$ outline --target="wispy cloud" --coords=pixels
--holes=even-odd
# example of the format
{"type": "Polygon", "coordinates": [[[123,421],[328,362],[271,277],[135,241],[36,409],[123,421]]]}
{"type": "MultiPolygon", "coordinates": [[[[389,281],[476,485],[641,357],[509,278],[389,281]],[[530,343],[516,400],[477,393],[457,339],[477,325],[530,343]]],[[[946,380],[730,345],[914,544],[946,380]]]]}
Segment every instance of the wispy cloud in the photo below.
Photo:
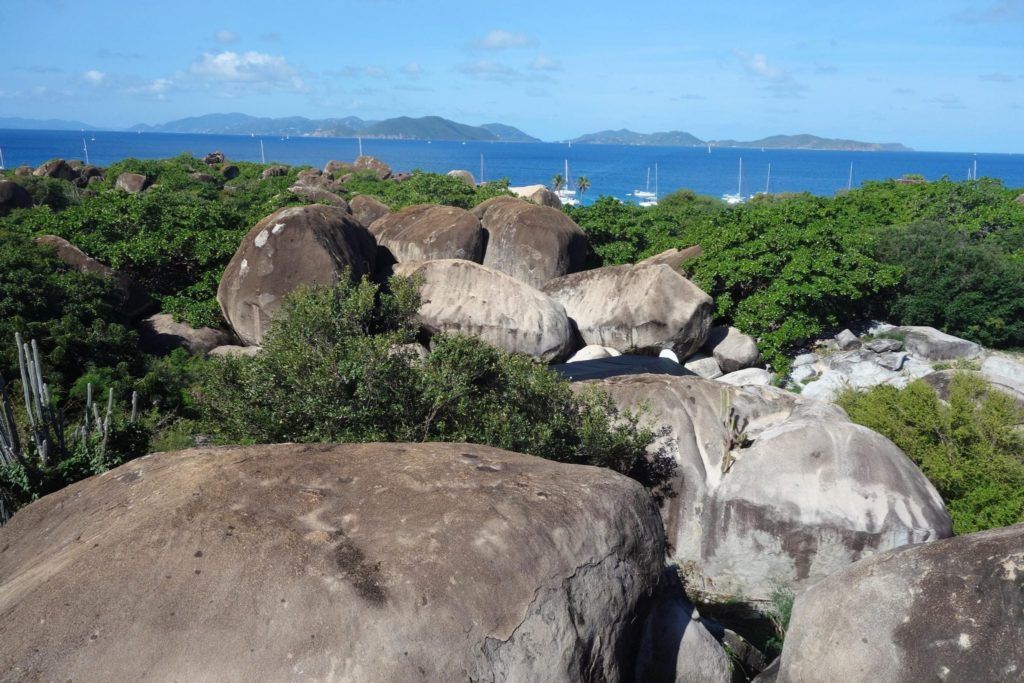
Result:
{"type": "Polygon", "coordinates": [[[703,95],[691,93],[685,93],[677,96],[673,99],[680,100],[685,100],[698,101],[707,100],[707,97],[703,95]]]}
{"type": "Polygon", "coordinates": [[[231,44],[237,42],[239,38],[238,34],[232,31],[225,29],[220,29],[214,35],[214,40],[222,44],[231,44]]]}
{"type": "Polygon", "coordinates": [[[926,103],[937,105],[943,109],[952,110],[957,110],[966,108],[962,100],[957,96],[950,94],[945,94],[925,99],[926,103]]]}
{"type": "Polygon", "coordinates": [[[96,52],[96,56],[101,59],[124,60],[139,60],[143,59],[143,55],[139,53],[134,53],[114,51],[104,47],[97,50],[96,52]]]}
{"type": "Polygon", "coordinates": [[[211,82],[256,84],[275,89],[296,91],[304,88],[296,70],[283,57],[252,51],[241,53],[230,51],[224,51],[219,53],[204,53],[189,66],[188,73],[192,76],[211,82]]]}
{"type": "Polygon", "coordinates": [[[160,100],[166,100],[169,92],[175,87],[175,81],[169,78],[158,78],[144,83],[125,87],[122,91],[124,94],[154,98],[160,100]]]}
{"type": "Polygon", "coordinates": [[[514,32],[498,28],[491,30],[482,37],[474,39],[470,43],[470,47],[485,50],[501,50],[530,47],[536,44],[536,40],[532,37],[522,32],[514,32]]]}
{"type": "Polygon", "coordinates": [[[979,7],[972,7],[954,15],[954,19],[961,22],[971,24],[1017,22],[1024,21],[1024,0],[1004,0],[979,7]]]}
{"type": "Polygon", "coordinates": [[[419,79],[423,73],[423,68],[418,62],[409,62],[401,68],[401,72],[407,77],[414,80],[419,79]]]}
{"type": "Polygon", "coordinates": [[[92,69],[84,72],[81,76],[82,81],[92,86],[100,86],[105,84],[107,80],[107,74],[101,71],[92,69]]]}
{"type": "Polygon", "coordinates": [[[916,94],[916,90],[909,88],[902,87],[898,88],[892,89],[892,93],[897,95],[901,95],[903,96],[916,94]]]}
{"type": "Polygon", "coordinates": [[[365,74],[372,78],[388,78],[388,73],[383,67],[372,65],[365,67],[365,74]]]}
{"type": "Polygon", "coordinates": [[[490,60],[478,60],[456,65],[455,70],[461,73],[480,80],[508,82],[523,80],[523,75],[511,66],[490,60]]]}
{"type": "Polygon", "coordinates": [[[779,98],[799,98],[808,87],[797,82],[790,73],[780,66],[770,61],[764,53],[751,53],[738,49],[734,49],[733,54],[740,63],[748,75],[761,83],[764,89],[779,98]]]}
{"type": "Polygon", "coordinates": [[[530,69],[536,71],[550,72],[561,71],[563,66],[558,61],[553,59],[542,53],[536,56],[529,66],[530,69]]]}
{"type": "Polygon", "coordinates": [[[979,79],[983,81],[999,83],[1011,83],[1016,80],[1013,76],[1002,73],[990,73],[979,76],[979,79]]]}
{"type": "Polygon", "coordinates": [[[261,41],[273,43],[280,42],[282,39],[282,34],[278,32],[271,32],[258,35],[261,41]]]}

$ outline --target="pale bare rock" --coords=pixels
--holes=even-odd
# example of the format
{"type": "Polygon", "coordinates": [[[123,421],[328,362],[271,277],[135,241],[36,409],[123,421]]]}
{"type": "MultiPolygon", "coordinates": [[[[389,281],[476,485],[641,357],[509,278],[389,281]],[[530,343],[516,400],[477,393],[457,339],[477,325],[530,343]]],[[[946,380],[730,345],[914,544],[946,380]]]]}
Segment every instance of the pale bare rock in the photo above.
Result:
{"type": "Polygon", "coordinates": [[[129,194],[138,194],[145,190],[149,185],[149,180],[145,175],[134,173],[128,173],[126,172],[119,175],[115,182],[115,187],[129,194]]]}
{"type": "Polygon", "coordinates": [[[508,190],[518,197],[539,205],[559,209],[563,207],[560,199],[557,194],[553,192],[544,185],[537,184],[528,186],[514,187],[509,187],[508,190]]]}
{"type": "Polygon", "coordinates": [[[672,248],[659,253],[642,260],[637,264],[662,264],[667,265],[674,270],[680,270],[684,264],[702,255],[702,249],[698,244],[684,249],[672,248]]]}
{"type": "Polygon", "coordinates": [[[630,681],[647,599],[656,586],[663,563],[664,539],[658,512],[648,492],[635,481],[605,469],[564,464],[477,445],[461,444],[280,445],[181,451],[151,455],[53,493],[18,512],[0,531],[0,610],[3,615],[0,669],[10,680],[165,681],[413,681],[630,681]]]}
{"type": "Polygon", "coordinates": [[[656,446],[669,447],[679,466],[671,485],[677,494],[661,509],[674,559],[684,570],[689,588],[715,599],[767,600],[781,584],[798,591],[864,557],[899,546],[949,537],[952,525],[939,494],[921,472],[894,444],[875,432],[849,422],[844,412],[833,405],[805,399],[775,387],[735,387],[696,377],[633,375],[600,380],[596,385],[606,390],[621,409],[635,410],[646,404],[656,426],[668,428],[670,434],[656,446]]]}
{"type": "Polygon", "coordinates": [[[760,353],[754,339],[734,327],[728,326],[719,326],[711,329],[702,350],[706,353],[713,355],[723,373],[730,373],[755,366],[760,360],[760,353]]]}
{"type": "Polygon", "coordinates": [[[568,363],[581,362],[613,357],[621,355],[617,350],[597,345],[589,345],[579,350],[571,357],[564,362],[568,363]]]}
{"type": "Polygon", "coordinates": [[[176,322],[171,314],[160,313],[144,319],[139,325],[140,346],[150,351],[162,353],[178,348],[183,348],[196,355],[205,355],[220,346],[231,344],[232,338],[231,334],[224,330],[206,327],[195,328],[183,322],[176,322]]]}
{"type": "Polygon", "coordinates": [[[349,203],[350,209],[357,220],[363,225],[368,227],[379,218],[387,215],[390,211],[389,207],[378,199],[369,195],[355,195],[349,203]]]}
{"type": "Polygon", "coordinates": [[[753,385],[756,386],[766,386],[771,385],[774,377],[772,373],[767,370],[759,368],[746,368],[717,377],[716,381],[737,386],[753,385]]]}
{"type": "Polygon", "coordinates": [[[471,211],[477,218],[483,221],[488,211],[495,207],[506,205],[515,205],[523,201],[516,197],[502,195],[488,199],[475,206],[471,211]]]}
{"type": "Polygon", "coordinates": [[[983,351],[982,347],[976,343],[946,334],[932,327],[920,326],[902,326],[895,329],[896,333],[902,337],[906,350],[922,358],[932,361],[942,361],[977,358],[982,355],[983,351]]]}
{"type": "Polygon", "coordinates": [[[364,155],[356,158],[351,167],[356,171],[369,171],[376,175],[378,179],[385,180],[392,177],[392,170],[389,165],[382,161],[371,156],[364,155]]]}
{"type": "Polygon", "coordinates": [[[457,170],[452,170],[447,173],[447,176],[460,179],[468,186],[472,188],[476,188],[476,180],[470,171],[459,169],[457,170]]]}
{"type": "Polygon", "coordinates": [[[259,345],[284,297],[301,285],[332,285],[346,268],[354,279],[373,273],[377,247],[370,233],[348,213],[337,207],[316,204],[284,208],[265,218],[250,230],[229,263],[221,279],[217,296],[223,315],[244,345],[259,345]]]}
{"type": "Polygon", "coordinates": [[[1024,668],[1024,525],[1020,524],[889,552],[861,561],[817,584],[796,599],[776,680],[795,683],[828,681],[1019,681],[1024,668]]]}
{"type": "Polygon", "coordinates": [[[463,259],[479,263],[483,261],[485,236],[479,220],[471,213],[457,207],[423,204],[408,207],[398,212],[386,214],[368,226],[380,245],[382,262],[401,263],[407,261],[424,261],[442,259],[463,259]]]}
{"type": "Polygon", "coordinates": [[[212,356],[233,357],[252,357],[257,355],[262,351],[262,347],[255,346],[221,345],[210,350],[208,355],[212,356]]]}
{"type": "Polygon", "coordinates": [[[559,210],[522,201],[496,203],[485,212],[481,223],[488,236],[483,264],[507,274],[538,289],[551,279],[579,271],[583,268],[589,246],[585,233],[567,216],[559,210]]]}
{"type": "Polygon", "coordinates": [[[835,336],[835,340],[839,349],[839,350],[846,351],[860,348],[861,343],[858,337],[849,329],[844,329],[835,336]]]}
{"type": "Polygon", "coordinates": [[[79,175],[72,166],[62,159],[55,159],[42,164],[33,171],[33,176],[55,178],[63,180],[72,181],[79,175]]]}
{"type": "Polygon", "coordinates": [[[449,259],[421,262],[409,262],[396,266],[395,275],[420,276],[424,282],[420,291],[422,302],[418,315],[421,324],[429,334],[452,333],[475,337],[510,353],[523,353],[543,362],[556,362],[570,355],[574,349],[572,329],[563,307],[541,292],[496,270],[466,260],[449,259]]]}
{"type": "Polygon", "coordinates": [[[713,357],[703,353],[698,352],[685,360],[683,364],[685,369],[705,379],[714,379],[722,377],[723,373],[718,361],[713,357]]]}
{"type": "Polygon", "coordinates": [[[585,343],[612,347],[623,353],[670,349],[679,357],[690,357],[707,339],[713,311],[712,298],[666,264],[610,266],[569,275],[551,280],[542,289],[564,306],[570,318],[574,320],[585,343]]]}

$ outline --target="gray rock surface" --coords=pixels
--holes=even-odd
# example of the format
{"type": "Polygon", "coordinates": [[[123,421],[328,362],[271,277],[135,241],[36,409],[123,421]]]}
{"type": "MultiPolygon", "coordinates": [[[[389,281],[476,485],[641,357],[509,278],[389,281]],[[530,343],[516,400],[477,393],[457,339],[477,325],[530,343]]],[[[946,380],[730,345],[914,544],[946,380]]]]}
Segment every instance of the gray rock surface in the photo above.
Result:
{"type": "Polygon", "coordinates": [[[748,368],[723,375],[717,378],[717,382],[738,386],[752,385],[757,386],[768,386],[772,384],[773,378],[772,373],[764,369],[758,368],[748,368]]]}
{"type": "Polygon", "coordinates": [[[392,170],[389,165],[382,161],[371,156],[364,155],[356,158],[352,165],[353,169],[357,172],[370,172],[376,175],[379,179],[384,180],[392,177],[392,170]]]}
{"type": "Polygon", "coordinates": [[[185,323],[175,322],[172,315],[161,313],[145,318],[139,325],[139,340],[142,347],[152,352],[165,353],[177,348],[183,348],[196,355],[204,355],[221,346],[232,344],[232,335],[226,331],[208,327],[194,328],[185,323]]]}
{"type": "Polygon", "coordinates": [[[868,555],[906,544],[947,537],[951,532],[950,519],[937,492],[920,471],[894,444],[875,432],[850,423],[843,412],[832,405],[807,400],[775,387],[735,387],[695,377],[633,374],[597,381],[622,408],[635,410],[646,403],[657,426],[669,428],[670,436],[659,444],[672,451],[679,466],[673,485],[676,494],[662,509],[669,543],[691,589],[716,599],[766,600],[780,584],[798,590],[868,555]],[[737,429],[727,426],[729,411],[737,416],[737,429]]]}
{"type": "Polygon", "coordinates": [[[554,362],[568,357],[574,349],[572,329],[563,307],[541,292],[503,273],[473,262],[459,259],[448,259],[420,262],[405,262],[395,266],[395,275],[422,277],[420,321],[425,330],[432,334],[441,332],[461,334],[476,337],[510,353],[523,353],[543,362],[554,362]]]}
{"type": "Polygon", "coordinates": [[[355,218],[364,226],[369,227],[373,222],[382,217],[387,215],[390,211],[388,206],[374,197],[367,195],[355,195],[349,203],[350,209],[355,218]]]}
{"type": "Polygon", "coordinates": [[[521,201],[497,203],[484,213],[481,224],[487,234],[487,244],[483,264],[507,274],[539,289],[551,279],[579,271],[584,265],[588,248],[587,236],[568,216],[556,209],[521,201]]]}
{"type": "Polygon", "coordinates": [[[675,248],[669,249],[649,257],[638,262],[638,264],[662,264],[667,265],[674,270],[679,270],[686,263],[702,255],[702,248],[698,245],[681,249],[675,248]]]}
{"type": "Polygon", "coordinates": [[[571,357],[564,362],[568,363],[581,362],[613,357],[621,355],[617,350],[597,345],[589,345],[579,350],[571,357]]]}
{"type": "Polygon", "coordinates": [[[456,169],[458,170],[452,170],[447,173],[447,176],[457,178],[463,181],[470,187],[476,187],[476,181],[472,173],[466,170],[456,169]]]}
{"type": "Polygon", "coordinates": [[[284,297],[300,285],[333,284],[345,268],[354,277],[373,274],[377,246],[369,232],[341,208],[315,204],[281,209],[260,221],[245,237],[226,268],[219,285],[217,297],[223,315],[244,345],[259,345],[284,297]]]}
{"type": "Polygon", "coordinates": [[[730,326],[712,327],[702,348],[705,353],[713,355],[723,373],[731,373],[754,366],[760,361],[760,353],[753,338],[730,326]]]}
{"type": "Polygon", "coordinates": [[[906,350],[922,358],[932,361],[945,361],[961,359],[971,359],[979,357],[983,350],[981,346],[973,342],[952,336],[930,327],[920,326],[900,326],[894,331],[903,337],[906,350]]]}
{"type": "Polygon", "coordinates": [[[0,531],[0,671],[13,680],[136,681],[447,680],[518,681],[630,680],[644,615],[638,607],[656,586],[663,563],[664,540],[656,506],[640,484],[606,469],[569,465],[470,444],[349,444],[345,445],[283,445],[205,449],[151,455],[54,493],[21,510],[0,531]]]}
{"type": "Polygon", "coordinates": [[[208,355],[212,356],[235,357],[251,357],[256,355],[262,351],[262,347],[254,346],[222,345],[224,346],[218,346],[210,350],[208,355]]]}
{"type": "Polygon", "coordinates": [[[126,173],[119,174],[115,182],[115,187],[130,194],[139,194],[149,186],[149,180],[145,175],[134,173],[126,173]]]}
{"type": "Polygon", "coordinates": [[[339,207],[346,212],[351,212],[348,203],[339,195],[323,187],[300,182],[294,184],[288,188],[289,192],[309,202],[322,204],[339,207]]]}
{"type": "Polygon", "coordinates": [[[835,336],[835,340],[840,350],[846,351],[856,349],[860,347],[861,343],[858,337],[853,332],[848,329],[845,329],[835,336]]]}
{"type": "Polygon", "coordinates": [[[562,207],[562,202],[556,193],[545,187],[540,187],[530,194],[527,198],[531,203],[560,210],[562,207]]]}
{"type": "Polygon", "coordinates": [[[698,352],[685,360],[683,366],[689,371],[705,379],[715,379],[720,377],[724,374],[716,359],[704,353],[698,352]]]}
{"type": "Polygon", "coordinates": [[[486,200],[471,209],[471,212],[479,219],[483,221],[488,211],[495,207],[499,207],[505,205],[518,205],[522,200],[516,197],[508,196],[497,196],[486,200]]]}
{"type": "Polygon", "coordinates": [[[33,175],[39,177],[47,177],[70,181],[74,180],[79,175],[64,159],[55,159],[42,164],[33,171],[33,175]]]}
{"type": "Polygon", "coordinates": [[[31,195],[22,187],[14,182],[6,180],[0,180],[0,216],[12,210],[22,208],[30,208],[33,204],[31,195]]]}
{"type": "Polygon", "coordinates": [[[870,341],[864,344],[862,348],[879,354],[888,352],[899,351],[903,346],[903,342],[897,339],[883,338],[878,338],[870,341]]]}
{"type": "Polygon", "coordinates": [[[1019,681],[1024,670],[1024,524],[882,553],[860,562],[822,581],[797,599],[787,633],[778,675],[779,682],[845,681],[1019,681]]]}
{"type": "Polygon", "coordinates": [[[264,180],[274,177],[280,177],[285,176],[289,173],[289,169],[287,166],[279,165],[272,165],[263,170],[261,177],[264,180]]]}
{"type": "Polygon", "coordinates": [[[444,259],[462,259],[479,263],[483,261],[485,236],[479,220],[472,213],[456,207],[423,204],[408,207],[400,211],[383,216],[368,226],[380,245],[382,262],[399,263],[410,261],[424,261],[444,259]]]}
{"type": "Polygon", "coordinates": [[[708,335],[713,311],[712,299],[691,282],[665,264],[646,264],[603,267],[554,279],[545,284],[543,290],[564,306],[569,316],[574,320],[585,343],[609,346],[624,353],[666,349],[671,349],[681,358],[686,358],[702,346],[708,335]]]}

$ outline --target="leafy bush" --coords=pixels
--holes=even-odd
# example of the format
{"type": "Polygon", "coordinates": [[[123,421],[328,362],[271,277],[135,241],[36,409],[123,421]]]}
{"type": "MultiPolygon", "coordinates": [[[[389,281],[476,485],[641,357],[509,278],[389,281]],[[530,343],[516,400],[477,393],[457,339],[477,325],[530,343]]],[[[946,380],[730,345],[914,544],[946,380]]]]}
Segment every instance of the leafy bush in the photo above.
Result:
{"type": "Polygon", "coordinates": [[[931,386],[918,381],[901,390],[884,385],[862,393],[847,390],[837,401],[854,421],[887,436],[919,466],[946,501],[956,533],[962,534],[1024,522],[1024,435],[1017,429],[1024,421],[1024,411],[1008,396],[992,388],[983,380],[965,373],[957,373],[951,384],[948,403],[941,402],[931,386]]]}
{"type": "Polygon", "coordinates": [[[416,171],[410,177],[399,182],[391,180],[381,180],[371,172],[359,172],[345,182],[346,196],[350,198],[358,193],[374,196],[386,204],[394,211],[416,204],[431,203],[447,205],[468,209],[491,197],[509,194],[507,190],[508,181],[493,182],[477,187],[470,187],[462,179],[445,175],[416,171]]]}
{"type": "Polygon", "coordinates": [[[299,290],[287,298],[265,341],[263,352],[255,357],[212,360],[195,393],[207,427],[220,441],[251,443],[295,442],[440,441],[480,443],[557,460],[610,467],[662,492],[675,464],[665,453],[649,459],[645,451],[656,435],[636,415],[617,411],[607,396],[594,390],[576,395],[563,378],[525,357],[504,353],[475,339],[459,336],[436,336],[431,354],[423,361],[402,345],[414,342],[419,329],[414,317],[419,304],[416,282],[392,277],[388,293],[369,282],[299,290]]]}

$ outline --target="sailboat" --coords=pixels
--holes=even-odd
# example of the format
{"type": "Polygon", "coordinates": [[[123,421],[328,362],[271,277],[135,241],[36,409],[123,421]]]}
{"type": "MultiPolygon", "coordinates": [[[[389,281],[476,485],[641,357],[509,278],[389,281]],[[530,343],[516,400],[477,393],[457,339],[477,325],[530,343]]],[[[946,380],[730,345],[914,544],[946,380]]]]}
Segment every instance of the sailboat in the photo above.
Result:
{"type": "Polygon", "coordinates": [[[849,169],[847,191],[849,191],[852,189],[853,171],[853,164],[851,161],[849,169]]]}
{"type": "Polygon", "coordinates": [[[766,196],[770,194],[771,167],[771,163],[769,162],[767,171],[767,175],[765,189],[764,191],[758,192],[757,191],[756,196],[766,196]]]}
{"type": "Polygon", "coordinates": [[[0,148],[0,171],[4,170],[5,168],[4,158],[3,157],[2,148],[0,148]]]}
{"type": "Polygon", "coordinates": [[[89,157],[87,143],[84,137],[82,140],[83,143],[84,161],[87,166],[90,162],[89,157]]]}
{"type": "Polygon", "coordinates": [[[740,157],[739,162],[738,185],[737,194],[723,194],[722,199],[726,204],[733,205],[743,203],[745,200],[742,194],[742,184],[743,162],[742,157],[740,157]]]}
{"type": "Polygon", "coordinates": [[[485,170],[484,163],[484,156],[481,152],[480,159],[480,171],[479,184],[485,184],[484,174],[485,170]]]}
{"type": "Polygon", "coordinates": [[[264,149],[263,141],[264,140],[260,139],[260,143],[261,161],[262,164],[266,164],[264,149]]]}
{"type": "Polygon", "coordinates": [[[655,167],[655,190],[651,197],[640,202],[639,205],[642,207],[648,207],[657,206],[658,202],[657,200],[658,192],[658,166],[656,162],[655,167]]]}
{"type": "Polygon", "coordinates": [[[565,164],[564,183],[562,187],[555,192],[563,205],[567,205],[574,206],[579,204],[579,200],[575,199],[576,190],[572,188],[569,173],[568,161],[565,159],[565,164]]]}
{"type": "Polygon", "coordinates": [[[648,167],[647,170],[646,190],[636,190],[632,193],[634,197],[641,198],[649,198],[656,197],[656,193],[650,192],[650,167],[648,167]]]}

